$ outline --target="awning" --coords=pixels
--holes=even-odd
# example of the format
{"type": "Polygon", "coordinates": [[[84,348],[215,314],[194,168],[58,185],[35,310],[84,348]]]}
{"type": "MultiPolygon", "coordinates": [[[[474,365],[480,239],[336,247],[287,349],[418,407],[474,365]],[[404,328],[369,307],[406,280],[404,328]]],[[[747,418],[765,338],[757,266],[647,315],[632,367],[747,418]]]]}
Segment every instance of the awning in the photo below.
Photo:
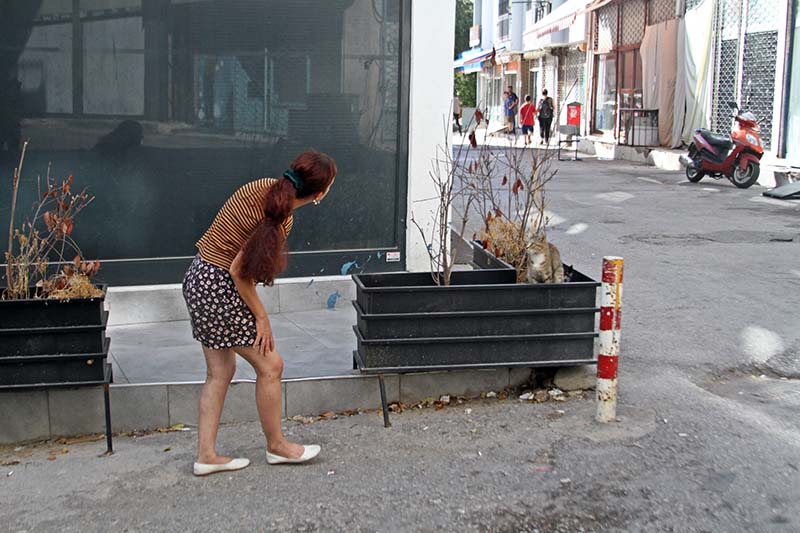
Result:
{"type": "Polygon", "coordinates": [[[463,52],[459,58],[454,61],[454,69],[463,69],[465,72],[476,71],[480,70],[482,63],[491,58],[492,54],[497,54],[505,49],[505,47],[498,48],[487,51],[480,49],[471,50],[463,52]]]}
{"type": "Polygon", "coordinates": [[[568,0],[559,6],[550,13],[537,22],[527,33],[534,33],[537,39],[553,33],[567,29],[574,23],[578,15],[588,11],[587,5],[592,3],[591,0],[568,0]]]}

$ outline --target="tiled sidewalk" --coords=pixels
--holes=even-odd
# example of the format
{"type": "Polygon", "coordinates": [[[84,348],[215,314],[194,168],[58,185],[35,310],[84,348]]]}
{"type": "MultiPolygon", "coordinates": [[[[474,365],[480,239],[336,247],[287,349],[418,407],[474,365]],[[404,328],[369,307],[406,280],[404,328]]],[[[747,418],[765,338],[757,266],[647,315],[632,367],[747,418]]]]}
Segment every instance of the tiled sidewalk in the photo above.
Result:
{"type": "MultiPolygon", "coordinates": [[[[205,381],[206,368],[200,344],[192,338],[189,321],[174,321],[109,327],[108,335],[111,339],[111,356],[115,383],[151,383],[205,381]]],[[[346,375],[352,373],[353,352],[357,342],[352,328],[356,319],[355,309],[348,303],[334,308],[269,315],[278,350],[285,360],[284,378],[299,378],[346,375]]],[[[235,379],[255,379],[255,374],[249,364],[237,357],[237,371],[235,379]]]]}

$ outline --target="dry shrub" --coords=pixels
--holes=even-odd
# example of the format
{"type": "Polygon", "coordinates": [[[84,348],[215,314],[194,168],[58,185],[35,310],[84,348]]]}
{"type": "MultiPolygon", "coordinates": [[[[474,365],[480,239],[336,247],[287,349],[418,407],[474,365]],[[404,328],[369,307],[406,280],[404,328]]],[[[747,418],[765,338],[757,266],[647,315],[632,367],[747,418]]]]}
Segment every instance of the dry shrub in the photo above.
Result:
{"type": "Polygon", "coordinates": [[[103,293],[88,281],[100,268],[100,261],[85,261],[77,244],[73,238],[75,217],[93,202],[94,197],[88,195],[85,189],[79,192],[72,192],[73,176],[63,180],[58,180],[51,176],[49,165],[46,180],[37,179],[37,199],[32,208],[32,215],[15,228],[15,214],[23,166],[28,145],[27,140],[23,146],[19,163],[13,173],[7,249],[5,253],[5,287],[0,290],[0,299],[53,298],[59,299],[100,297],[103,293]]]}
{"type": "Polygon", "coordinates": [[[98,298],[103,297],[104,292],[95,286],[85,274],[75,274],[67,278],[67,282],[65,287],[61,289],[53,291],[48,295],[52,298],[60,300],[98,298]]]}
{"type": "Polygon", "coordinates": [[[520,238],[521,227],[519,222],[497,217],[488,220],[487,227],[480,233],[480,238],[486,248],[500,258],[516,268],[518,282],[525,282],[527,275],[527,256],[526,241],[520,238]]]}

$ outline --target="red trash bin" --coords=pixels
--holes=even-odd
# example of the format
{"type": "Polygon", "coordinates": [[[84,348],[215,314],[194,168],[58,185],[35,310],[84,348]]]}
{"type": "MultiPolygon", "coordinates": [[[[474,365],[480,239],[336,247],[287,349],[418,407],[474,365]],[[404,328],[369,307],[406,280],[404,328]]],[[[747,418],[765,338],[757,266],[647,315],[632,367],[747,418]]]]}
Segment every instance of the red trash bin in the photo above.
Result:
{"type": "Polygon", "coordinates": [[[567,125],[572,125],[580,128],[581,120],[581,111],[582,105],[578,102],[572,102],[567,105],[567,125]]]}

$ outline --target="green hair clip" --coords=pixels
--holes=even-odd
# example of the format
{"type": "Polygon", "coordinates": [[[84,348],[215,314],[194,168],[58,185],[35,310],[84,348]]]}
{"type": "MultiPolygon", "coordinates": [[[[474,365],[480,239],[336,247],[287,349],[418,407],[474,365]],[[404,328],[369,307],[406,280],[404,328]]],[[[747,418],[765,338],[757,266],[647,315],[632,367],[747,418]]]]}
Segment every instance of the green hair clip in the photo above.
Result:
{"type": "Polygon", "coordinates": [[[282,175],[290,181],[291,181],[297,191],[299,192],[303,189],[304,185],[304,180],[292,169],[287,169],[282,175]]]}

